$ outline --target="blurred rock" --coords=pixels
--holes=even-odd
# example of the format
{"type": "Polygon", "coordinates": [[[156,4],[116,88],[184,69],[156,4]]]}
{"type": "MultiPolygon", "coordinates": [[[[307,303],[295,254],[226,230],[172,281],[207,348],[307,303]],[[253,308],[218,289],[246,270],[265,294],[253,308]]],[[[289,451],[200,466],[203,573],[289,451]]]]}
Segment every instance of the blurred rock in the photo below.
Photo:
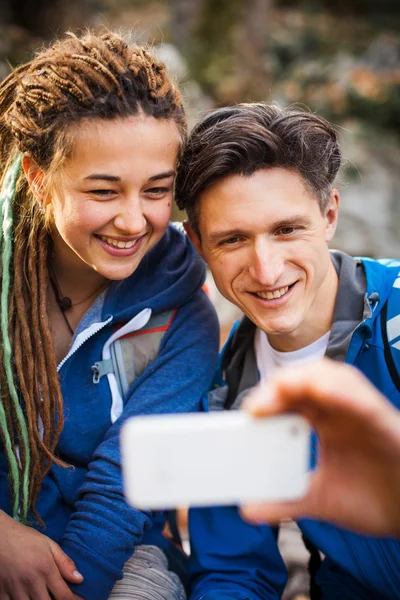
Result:
{"type": "Polygon", "coordinates": [[[334,246],[354,255],[368,255],[378,257],[400,257],[400,206],[398,194],[400,187],[400,149],[397,138],[356,121],[352,121],[342,130],[342,145],[345,162],[338,182],[341,195],[341,204],[338,230],[333,241],[334,246]]]}
{"type": "Polygon", "coordinates": [[[209,110],[213,109],[213,102],[202,90],[200,86],[191,76],[188,65],[186,61],[178,49],[173,44],[161,44],[155,47],[155,51],[160,60],[162,60],[179,84],[184,100],[190,130],[200,118],[209,110]]]}

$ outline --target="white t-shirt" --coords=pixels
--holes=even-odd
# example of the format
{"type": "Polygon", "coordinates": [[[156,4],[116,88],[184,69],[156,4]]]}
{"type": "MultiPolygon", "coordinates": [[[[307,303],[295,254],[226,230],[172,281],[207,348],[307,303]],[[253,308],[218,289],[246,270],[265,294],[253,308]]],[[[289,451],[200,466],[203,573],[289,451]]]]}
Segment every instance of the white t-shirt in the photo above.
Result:
{"type": "MultiPolygon", "coordinates": [[[[260,375],[262,381],[266,381],[277,368],[304,364],[314,359],[322,358],[325,354],[328,343],[330,331],[311,344],[298,350],[290,352],[280,352],[271,347],[265,332],[257,328],[255,335],[254,344],[257,365],[260,375]]],[[[309,554],[302,542],[301,533],[297,525],[293,522],[283,522],[281,525],[281,531],[279,537],[278,545],[286,565],[297,563],[305,573],[309,554]]]]}
{"type": "Polygon", "coordinates": [[[320,338],[311,344],[298,350],[289,352],[283,352],[275,350],[269,343],[266,333],[257,328],[254,341],[256,360],[261,380],[264,381],[268,379],[277,368],[303,364],[324,357],[329,339],[330,331],[325,334],[320,338]]]}

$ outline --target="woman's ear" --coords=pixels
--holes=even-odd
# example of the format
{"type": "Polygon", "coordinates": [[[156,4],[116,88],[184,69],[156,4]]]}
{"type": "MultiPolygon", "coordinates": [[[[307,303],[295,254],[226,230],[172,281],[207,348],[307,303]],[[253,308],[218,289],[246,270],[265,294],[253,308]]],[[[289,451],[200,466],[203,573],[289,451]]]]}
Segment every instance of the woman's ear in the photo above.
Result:
{"type": "Polygon", "coordinates": [[[22,166],[29,185],[31,191],[37,200],[41,203],[43,203],[43,184],[44,176],[43,172],[34,160],[33,158],[28,155],[24,155],[22,162],[22,166]]]}

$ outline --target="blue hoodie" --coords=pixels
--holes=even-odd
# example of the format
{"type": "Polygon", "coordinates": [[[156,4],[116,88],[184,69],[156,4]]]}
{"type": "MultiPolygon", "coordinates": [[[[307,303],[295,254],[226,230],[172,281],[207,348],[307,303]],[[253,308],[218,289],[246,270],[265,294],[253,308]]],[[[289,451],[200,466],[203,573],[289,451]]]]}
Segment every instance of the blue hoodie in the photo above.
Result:
{"type": "MultiPolygon", "coordinates": [[[[281,597],[286,581],[286,569],[278,549],[276,528],[252,525],[242,520],[236,507],[195,508],[190,511],[192,592],[189,600],[276,600],[281,597]]],[[[356,260],[338,252],[336,262],[341,263],[338,292],[327,354],[336,360],[342,360],[359,368],[396,407],[400,409],[400,394],[391,377],[386,360],[381,328],[386,325],[383,307],[395,281],[399,282],[399,262],[388,266],[370,259],[356,260]],[[361,272],[364,279],[363,285],[359,285],[361,272]]],[[[317,583],[321,586],[324,600],[400,600],[400,540],[374,538],[357,534],[328,523],[315,520],[299,519],[298,524],[303,533],[325,556],[317,575],[317,583]]],[[[209,394],[209,400],[218,399],[218,390],[224,391],[224,368],[220,367],[214,381],[217,387],[209,394]]]]}
{"type": "MultiPolygon", "coordinates": [[[[138,268],[128,279],[112,283],[83,318],[76,332],[68,356],[58,365],[64,404],[65,424],[55,452],[72,467],[67,469],[54,465],[44,480],[36,508],[46,525],[45,534],[61,545],[62,549],[73,559],[84,580],[83,584],[70,586],[74,593],[88,600],[106,600],[116,581],[122,577],[122,567],[139,543],[150,543],[162,547],[168,554],[169,543],[161,533],[164,522],[164,515],[135,510],[126,504],[122,490],[119,443],[120,428],[125,419],[134,415],[152,413],[188,412],[199,410],[201,395],[208,388],[217,360],[219,333],[217,318],[209,300],[202,289],[206,269],[188,239],[170,225],[167,233],[143,259],[138,268]],[[112,392],[106,376],[95,385],[91,368],[100,359],[107,341],[120,325],[132,321],[131,331],[144,325],[150,315],[177,308],[173,321],[164,337],[158,354],[132,386],[122,406],[112,392]]],[[[7,464],[2,447],[0,447],[0,508],[11,515],[7,464]]]]}

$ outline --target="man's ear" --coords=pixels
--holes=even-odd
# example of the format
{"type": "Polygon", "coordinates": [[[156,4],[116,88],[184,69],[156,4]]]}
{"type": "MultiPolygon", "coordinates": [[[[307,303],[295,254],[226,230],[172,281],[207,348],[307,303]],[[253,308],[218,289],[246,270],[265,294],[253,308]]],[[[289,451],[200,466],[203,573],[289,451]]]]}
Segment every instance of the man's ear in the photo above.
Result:
{"type": "Polygon", "coordinates": [[[43,172],[34,160],[33,158],[28,155],[24,155],[22,162],[22,166],[29,185],[30,189],[38,201],[42,203],[43,201],[43,186],[44,176],[43,172]]]}
{"type": "Polygon", "coordinates": [[[325,240],[329,243],[332,239],[335,233],[337,225],[340,201],[339,191],[335,187],[331,192],[327,206],[325,210],[325,240]]]}
{"type": "Polygon", "coordinates": [[[201,240],[198,234],[196,233],[187,220],[183,221],[183,225],[187,235],[194,246],[200,255],[204,260],[204,257],[202,247],[201,240]]]}

